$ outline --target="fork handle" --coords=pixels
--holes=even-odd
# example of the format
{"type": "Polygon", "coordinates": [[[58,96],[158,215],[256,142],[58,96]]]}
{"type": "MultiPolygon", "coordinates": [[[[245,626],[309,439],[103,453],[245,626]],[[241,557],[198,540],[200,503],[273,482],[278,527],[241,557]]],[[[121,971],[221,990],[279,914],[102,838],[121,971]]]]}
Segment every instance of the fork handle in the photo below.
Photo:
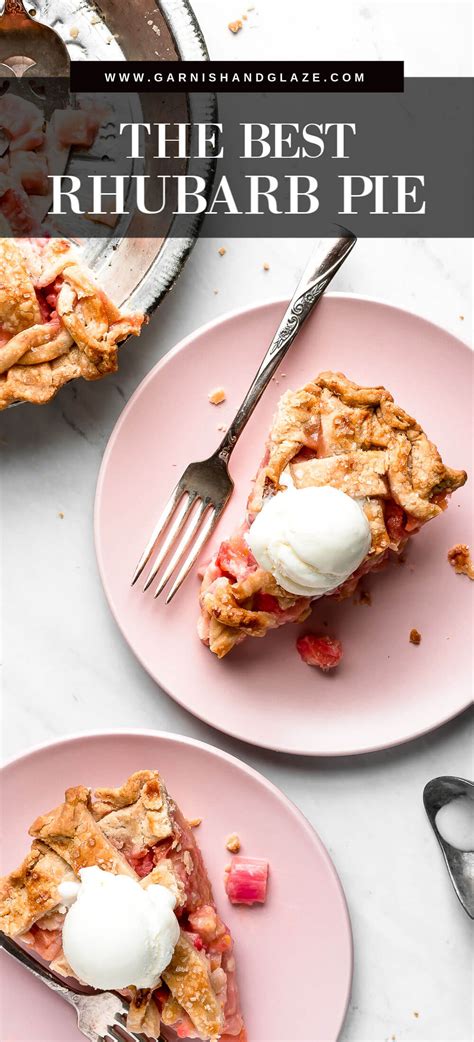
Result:
{"type": "Polygon", "coordinates": [[[312,253],[290,303],[280,323],[251,385],[216,453],[224,462],[228,460],[238,439],[268,384],[308,316],[317,304],[328,286],[355,244],[356,236],[348,230],[341,227],[339,237],[318,240],[312,253]]]}
{"type": "Polygon", "coordinates": [[[69,989],[61,985],[51,971],[32,956],[28,952],[5,935],[0,932],[0,948],[4,950],[7,954],[29,971],[32,975],[43,982],[52,990],[62,998],[72,1005],[75,1004],[69,989]]]}
{"type": "Polygon", "coordinates": [[[3,17],[8,16],[20,16],[24,18],[28,17],[22,1],[23,0],[5,0],[4,8],[3,17]]]}

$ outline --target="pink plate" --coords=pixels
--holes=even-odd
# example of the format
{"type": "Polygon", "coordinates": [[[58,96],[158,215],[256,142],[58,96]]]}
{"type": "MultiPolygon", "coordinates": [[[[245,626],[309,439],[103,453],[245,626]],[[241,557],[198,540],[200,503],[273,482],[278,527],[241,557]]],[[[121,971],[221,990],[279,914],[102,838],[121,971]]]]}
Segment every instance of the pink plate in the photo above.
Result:
{"type": "MultiPolygon", "coordinates": [[[[134,731],[80,736],[44,746],[9,763],[2,772],[4,842],[2,872],[9,871],[22,860],[28,848],[28,828],[37,815],[59,804],[67,787],[81,783],[91,787],[118,785],[132,772],[146,768],[159,769],[186,816],[204,818],[196,836],[202,848],[218,905],[234,936],[243,1009],[250,1042],[294,1042],[336,1042],[347,1009],[352,973],[352,945],[350,923],[342,888],[326,850],[308,822],[278,789],[242,762],[214,748],[191,739],[154,732],[134,731]],[[270,877],[267,904],[249,909],[230,906],[224,891],[224,868],[231,858],[225,848],[225,838],[235,830],[240,836],[245,854],[270,860],[270,877]],[[292,994],[295,983],[295,951],[298,955],[297,1002],[292,994]]],[[[84,1037],[76,1029],[72,1010],[3,954],[1,960],[2,1041],[7,1042],[77,1042],[84,1037]]]]}
{"type": "MultiPolygon", "coordinates": [[[[449,510],[413,539],[405,567],[392,566],[370,580],[371,606],[319,601],[304,629],[326,632],[343,640],[344,662],[330,675],[302,664],[294,648],[300,628],[288,625],[261,640],[249,639],[220,662],[201,645],[196,634],[199,584],[194,573],[169,606],[129,585],[134,566],[165,501],[187,462],[208,456],[218,444],[219,428],[229,423],[248,386],[286,304],[277,302],[232,314],[199,330],[176,348],[144,380],[125,409],[111,437],[100,474],[96,503],[96,543],[100,571],[111,609],[126,639],[145,668],[170,695],[200,718],[227,733],[258,745],[299,754],[336,755],[379,749],[411,739],[448,720],[471,702],[470,632],[472,584],[449,567],[446,551],[455,543],[471,541],[472,499],[468,485],[453,496],[449,510]],[[217,408],[207,401],[210,388],[224,386],[227,400],[217,408]],[[423,634],[419,647],[408,642],[412,627],[423,634]]],[[[303,329],[247,427],[231,461],[235,492],[207,552],[243,518],[246,500],[278,398],[287,387],[299,387],[325,368],[341,370],[360,384],[387,385],[402,407],[416,417],[439,447],[448,465],[471,470],[471,417],[472,354],[463,343],[427,321],[387,305],[354,297],[336,295],[325,298],[303,329]]]]}

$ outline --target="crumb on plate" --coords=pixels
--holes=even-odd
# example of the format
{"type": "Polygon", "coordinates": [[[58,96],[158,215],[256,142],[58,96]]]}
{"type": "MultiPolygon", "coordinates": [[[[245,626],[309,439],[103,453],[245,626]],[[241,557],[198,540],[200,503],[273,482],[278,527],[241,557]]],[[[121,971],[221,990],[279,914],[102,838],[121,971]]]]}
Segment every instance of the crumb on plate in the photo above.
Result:
{"type": "Polygon", "coordinates": [[[468,544],[457,544],[448,551],[448,561],[454,569],[457,574],[465,574],[469,579],[474,580],[474,566],[470,554],[470,550],[468,544]]]}
{"type": "Polygon", "coordinates": [[[409,640],[411,644],[418,645],[421,643],[421,635],[419,631],[415,628],[410,630],[409,640]]]}
{"type": "Polygon", "coordinates": [[[240,839],[237,833],[233,833],[229,835],[226,841],[226,849],[230,852],[235,854],[239,853],[241,848],[241,844],[240,839]]]}
{"type": "Polygon", "coordinates": [[[202,822],[202,818],[198,817],[188,820],[188,825],[192,828],[197,828],[202,822]]]}
{"type": "Polygon", "coordinates": [[[228,24],[228,27],[231,32],[235,34],[239,32],[243,28],[243,24],[242,20],[238,19],[228,24]]]}
{"type": "Polygon", "coordinates": [[[214,405],[218,405],[225,401],[226,395],[225,391],[222,387],[218,387],[211,390],[208,395],[209,402],[214,405]]]}
{"type": "Polygon", "coordinates": [[[365,590],[360,590],[358,594],[354,600],[354,603],[362,605],[371,606],[372,602],[371,594],[365,590]]]}
{"type": "Polygon", "coordinates": [[[64,519],[64,512],[60,511],[58,512],[58,516],[60,519],[64,519]]]}
{"type": "Polygon", "coordinates": [[[79,29],[74,26],[70,28],[70,30],[69,34],[72,39],[76,39],[79,35],[79,29]]]}
{"type": "Polygon", "coordinates": [[[263,269],[264,271],[268,271],[270,270],[270,266],[268,262],[264,262],[263,265],[263,269]]]}
{"type": "Polygon", "coordinates": [[[225,255],[227,251],[225,247],[223,246],[222,246],[218,249],[218,253],[221,257],[225,255]]]}

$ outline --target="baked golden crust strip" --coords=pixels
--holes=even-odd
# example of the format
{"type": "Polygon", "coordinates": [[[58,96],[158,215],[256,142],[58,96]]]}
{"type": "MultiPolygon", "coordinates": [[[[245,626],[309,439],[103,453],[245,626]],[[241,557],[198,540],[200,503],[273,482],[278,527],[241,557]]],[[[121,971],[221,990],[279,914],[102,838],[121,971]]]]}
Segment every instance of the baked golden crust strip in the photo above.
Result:
{"type": "Polygon", "coordinates": [[[77,875],[82,868],[96,866],[104,870],[137,878],[136,874],[127,861],[106,837],[91,813],[91,791],[81,785],[67,790],[65,802],[46,815],[38,817],[29,830],[31,836],[41,840],[66,861],[77,875]]]}
{"type": "Polygon", "coordinates": [[[138,335],[145,318],[140,314],[123,314],[95,283],[91,275],[80,263],[72,245],[63,239],[28,239],[14,240],[0,239],[0,410],[15,401],[29,401],[42,404],[50,400],[63,384],[74,378],[97,379],[117,368],[117,344],[131,335],[138,335]],[[48,304],[52,318],[46,322],[44,310],[48,304]],[[24,373],[27,365],[32,372],[24,373]]]}

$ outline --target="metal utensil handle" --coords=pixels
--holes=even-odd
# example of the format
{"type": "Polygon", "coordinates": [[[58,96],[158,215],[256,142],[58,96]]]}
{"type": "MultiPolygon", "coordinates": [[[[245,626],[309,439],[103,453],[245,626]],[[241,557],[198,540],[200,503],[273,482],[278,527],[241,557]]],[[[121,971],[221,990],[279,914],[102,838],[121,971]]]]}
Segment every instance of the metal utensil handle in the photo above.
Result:
{"type": "Polygon", "coordinates": [[[49,969],[40,963],[26,951],[0,932],[0,947],[11,957],[18,962],[38,979],[42,981],[52,990],[62,998],[72,1005],[74,1005],[73,993],[68,988],[61,985],[49,969]]]}
{"type": "Polygon", "coordinates": [[[253,381],[235,417],[221,443],[218,450],[219,457],[227,461],[241,433],[249,419],[269,382],[302,326],[305,320],[320,300],[327,287],[355,244],[356,236],[346,229],[341,228],[340,237],[319,240],[308,262],[289,306],[275,334],[253,381]]]}
{"type": "Polygon", "coordinates": [[[5,0],[3,16],[19,15],[25,18],[27,14],[24,7],[22,0],[5,0]]]}

